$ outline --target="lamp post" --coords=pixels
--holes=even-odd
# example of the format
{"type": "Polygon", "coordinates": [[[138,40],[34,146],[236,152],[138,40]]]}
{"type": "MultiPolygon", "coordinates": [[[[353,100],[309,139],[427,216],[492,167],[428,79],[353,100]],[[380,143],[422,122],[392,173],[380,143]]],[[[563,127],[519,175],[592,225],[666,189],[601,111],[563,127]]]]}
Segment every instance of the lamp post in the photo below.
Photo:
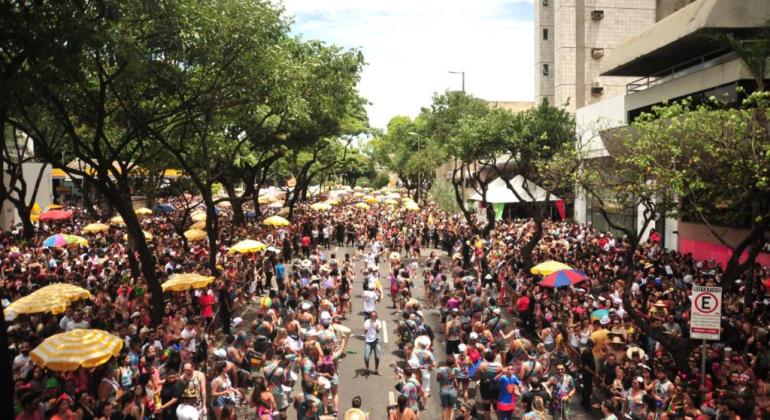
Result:
{"type": "Polygon", "coordinates": [[[465,71],[450,71],[447,73],[454,74],[460,74],[461,76],[461,82],[462,92],[465,93],[465,71]]]}

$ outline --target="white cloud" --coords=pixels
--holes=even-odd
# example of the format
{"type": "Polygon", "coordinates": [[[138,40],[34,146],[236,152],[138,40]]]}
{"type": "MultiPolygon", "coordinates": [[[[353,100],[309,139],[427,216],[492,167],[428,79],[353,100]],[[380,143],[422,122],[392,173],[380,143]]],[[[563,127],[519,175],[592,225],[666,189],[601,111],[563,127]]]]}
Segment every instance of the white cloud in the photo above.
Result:
{"type": "Polygon", "coordinates": [[[533,96],[533,45],[532,0],[443,0],[283,0],[288,14],[295,17],[294,32],[309,38],[319,39],[350,48],[361,48],[368,64],[363,71],[359,92],[373,104],[368,109],[371,122],[376,127],[384,128],[390,118],[396,115],[415,116],[421,107],[429,105],[434,92],[460,88],[461,76],[448,74],[449,70],[466,71],[466,90],[475,96],[491,100],[531,100],[533,96]]]}

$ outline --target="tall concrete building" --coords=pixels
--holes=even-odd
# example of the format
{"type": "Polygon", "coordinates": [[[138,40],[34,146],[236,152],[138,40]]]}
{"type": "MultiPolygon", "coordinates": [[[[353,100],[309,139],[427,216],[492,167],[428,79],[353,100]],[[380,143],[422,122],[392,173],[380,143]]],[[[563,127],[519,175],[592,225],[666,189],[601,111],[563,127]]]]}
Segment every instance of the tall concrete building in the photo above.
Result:
{"type": "Polygon", "coordinates": [[[646,29],[657,21],[695,0],[535,0],[535,102],[539,103],[544,99],[555,105],[564,107],[572,114],[579,108],[625,92],[626,86],[631,80],[625,77],[600,76],[600,66],[603,58],[625,39],[646,29]]]}

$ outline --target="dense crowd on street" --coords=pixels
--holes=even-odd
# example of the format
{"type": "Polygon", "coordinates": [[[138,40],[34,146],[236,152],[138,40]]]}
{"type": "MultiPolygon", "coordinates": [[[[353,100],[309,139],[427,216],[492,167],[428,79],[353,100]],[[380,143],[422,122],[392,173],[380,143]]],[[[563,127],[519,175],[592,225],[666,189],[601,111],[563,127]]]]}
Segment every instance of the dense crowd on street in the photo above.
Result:
{"type": "Polygon", "coordinates": [[[260,220],[279,209],[267,208],[241,225],[234,224],[230,207],[222,207],[218,220],[220,241],[216,273],[210,270],[207,241],[185,241],[177,228],[184,204],[178,199],[167,200],[168,210],[143,217],[142,228],[153,235],[150,245],[161,282],[180,272],[216,276],[213,282],[203,287],[165,294],[163,323],[152,325],[151,298],[121,226],[87,236],[89,245],[43,247],[42,240],[56,233],[80,234],[87,223],[108,220],[115,215],[73,208],[71,220],[40,224],[35,239],[24,241],[20,231],[2,232],[0,252],[3,306],[51,283],[69,283],[88,289],[92,298],[73,302],[60,314],[5,315],[13,373],[17,419],[231,419],[240,417],[317,419],[324,415],[354,420],[385,417],[373,401],[339,401],[340,387],[355,387],[356,379],[339,377],[340,363],[362,364],[373,374],[392,367],[380,366],[382,355],[380,309],[397,309],[401,320],[389,329],[396,332],[402,361],[393,367],[398,375],[396,405],[387,413],[391,419],[533,419],[570,418],[578,412],[605,419],[770,419],[770,268],[757,266],[723,291],[721,340],[692,348],[684,364],[649,333],[652,328],[678,340],[689,335],[690,290],[693,285],[719,285],[722,266],[663,248],[655,233],[639,247],[629,267],[623,259],[629,242],[614,234],[563,221],[545,221],[543,238],[535,247],[533,263],[556,260],[584,273],[588,279],[566,288],[540,287],[541,276],[532,274],[521,251],[537,227],[532,220],[501,221],[484,237],[460,217],[426,205],[417,210],[381,203],[355,207],[361,200],[351,192],[326,211],[299,204],[289,226],[265,226],[260,220]],[[86,328],[108,331],[124,341],[119,355],[98,366],[66,371],[45,368],[32,360],[30,352],[47,338],[63,332],[86,328]],[[265,243],[265,250],[245,253],[228,252],[230,246],[245,238],[265,243]],[[351,333],[364,335],[364,355],[352,355],[346,350],[351,333]],[[364,320],[350,311],[353,298],[363,300],[364,320]],[[441,413],[425,411],[434,393],[440,398],[441,413]],[[440,327],[430,327],[429,313],[440,314],[440,327]],[[705,354],[705,376],[701,375],[701,354],[705,354]]]}

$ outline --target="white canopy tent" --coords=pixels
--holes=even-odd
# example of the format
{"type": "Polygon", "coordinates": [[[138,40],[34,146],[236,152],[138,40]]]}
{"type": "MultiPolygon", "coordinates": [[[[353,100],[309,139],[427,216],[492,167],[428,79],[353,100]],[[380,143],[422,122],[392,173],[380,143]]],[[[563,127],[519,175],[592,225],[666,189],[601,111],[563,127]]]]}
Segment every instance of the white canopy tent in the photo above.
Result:
{"type": "MultiPolygon", "coordinates": [[[[513,187],[521,198],[526,202],[537,201],[545,201],[548,193],[546,190],[530,181],[526,180],[522,175],[517,175],[509,181],[513,187]]],[[[486,196],[486,201],[493,204],[504,203],[517,203],[521,201],[506,185],[505,181],[499,177],[489,183],[486,196]]],[[[483,201],[482,196],[478,193],[474,193],[469,199],[476,201],[483,201]]],[[[557,196],[551,194],[549,198],[552,202],[560,200],[557,196]]]]}

